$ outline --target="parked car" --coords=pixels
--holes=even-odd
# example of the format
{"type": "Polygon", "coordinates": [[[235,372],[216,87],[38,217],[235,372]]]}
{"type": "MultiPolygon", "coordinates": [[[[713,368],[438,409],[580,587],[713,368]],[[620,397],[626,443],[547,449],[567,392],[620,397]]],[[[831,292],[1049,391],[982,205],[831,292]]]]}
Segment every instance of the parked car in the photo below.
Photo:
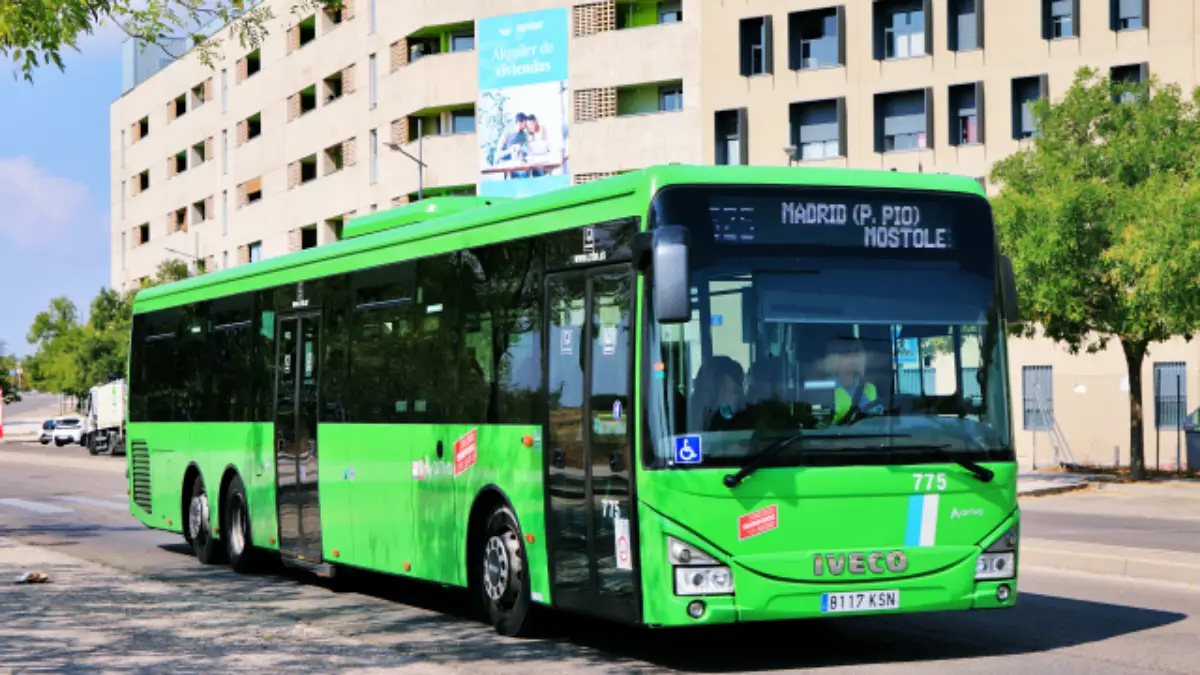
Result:
{"type": "Polygon", "coordinates": [[[54,439],[55,419],[49,419],[44,422],[40,435],[39,440],[41,444],[46,445],[50,443],[54,439]]]}
{"type": "Polygon", "coordinates": [[[74,415],[69,415],[54,419],[55,426],[53,432],[55,445],[61,447],[70,444],[80,444],[83,432],[83,423],[81,417],[74,415]]]}

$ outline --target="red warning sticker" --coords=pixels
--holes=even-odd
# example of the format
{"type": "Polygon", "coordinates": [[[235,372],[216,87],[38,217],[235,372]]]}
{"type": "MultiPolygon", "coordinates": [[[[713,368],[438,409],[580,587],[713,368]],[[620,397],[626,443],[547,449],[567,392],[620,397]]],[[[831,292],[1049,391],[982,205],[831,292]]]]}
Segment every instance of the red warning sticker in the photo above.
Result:
{"type": "Polygon", "coordinates": [[[476,446],[476,430],[472,429],[471,431],[456,441],[454,447],[454,474],[456,477],[475,464],[477,459],[476,446]]]}
{"type": "Polygon", "coordinates": [[[778,528],[777,506],[773,505],[739,517],[739,540],[744,540],[751,537],[778,528]]]}

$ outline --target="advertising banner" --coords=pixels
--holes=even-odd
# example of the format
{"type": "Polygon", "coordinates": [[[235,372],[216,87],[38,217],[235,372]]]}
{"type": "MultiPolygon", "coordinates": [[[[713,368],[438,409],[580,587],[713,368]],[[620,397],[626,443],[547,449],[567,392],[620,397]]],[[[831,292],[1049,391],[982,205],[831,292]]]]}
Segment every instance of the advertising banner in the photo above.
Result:
{"type": "Polygon", "coordinates": [[[476,120],[480,157],[479,196],[523,197],[569,186],[568,143],[568,79],[569,9],[561,8],[481,19],[477,21],[476,33],[479,64],[479,97],[477,103],[476,120]]]}

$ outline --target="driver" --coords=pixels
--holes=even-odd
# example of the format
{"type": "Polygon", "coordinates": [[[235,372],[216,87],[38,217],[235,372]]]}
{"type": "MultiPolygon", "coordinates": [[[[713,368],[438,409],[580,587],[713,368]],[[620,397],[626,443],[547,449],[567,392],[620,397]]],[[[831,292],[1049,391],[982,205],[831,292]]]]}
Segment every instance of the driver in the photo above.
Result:
{"type": "Polygon", "coordinates": [[[826,359],[829,369],[837,382],[834,394],[834,411],[832,423],[838,424],[851,419],[850,414],[853,408],[862,413],[879,413],[883,407],[877,402],[878,394],[876,385],[864,379],[866,356],[861,340],[857,338],[840,338],[829,342],[826,359]]]}

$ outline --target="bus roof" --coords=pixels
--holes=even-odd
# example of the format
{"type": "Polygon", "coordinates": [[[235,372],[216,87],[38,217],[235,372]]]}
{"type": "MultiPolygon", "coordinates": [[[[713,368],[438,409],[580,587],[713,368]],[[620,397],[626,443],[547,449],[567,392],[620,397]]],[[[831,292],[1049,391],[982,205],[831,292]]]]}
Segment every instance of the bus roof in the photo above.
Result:
{"type": "MultiPolygon", "coordinates": [[[[439,197],[354,218],[344,229],[342,241],[141,290],[135,295],[134,314],[210,298],[273,287],[279,272],[354,255],[358,253],[475,229],[499,222],[512,221],[582,205],[639,198],[645,204],[660,188],[675,184],[794,185],[862,187],[937,191],[973,194],[986,198],[986,193],[975,179],[964,176],[839,168],[693,165],[674,164],[653,166],[591,182],[520,199],[481,197],[439,197]]],[[[544,231],[549,232],[571,226],[561,221],[556,221],[544,231]]]]}

